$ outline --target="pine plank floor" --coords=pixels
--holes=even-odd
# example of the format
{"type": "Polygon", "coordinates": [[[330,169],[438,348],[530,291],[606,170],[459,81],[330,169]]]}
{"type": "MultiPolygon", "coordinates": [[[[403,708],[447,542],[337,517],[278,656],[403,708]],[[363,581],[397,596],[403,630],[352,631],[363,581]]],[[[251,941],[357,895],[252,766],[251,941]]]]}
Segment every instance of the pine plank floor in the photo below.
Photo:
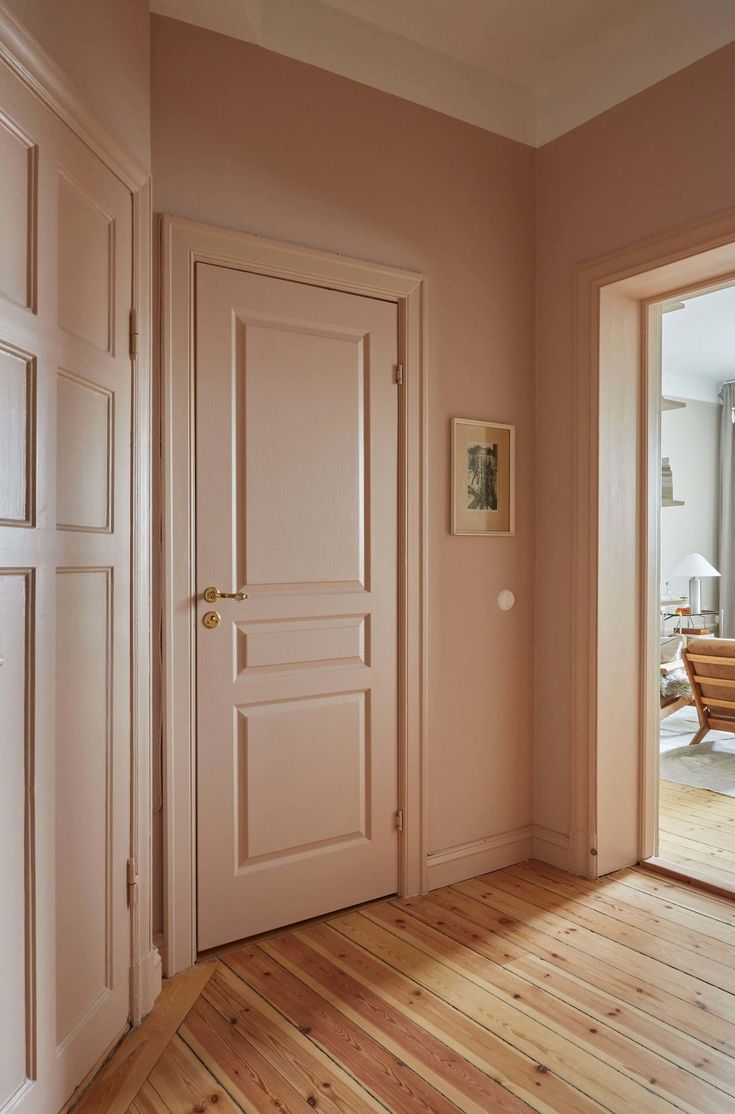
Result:
{"type": "Polygon", "coordinates": [[[662,780],[660,784],[659,828],[659,857],[672,863],[710,876],[713,882],[724,882],[735,886],[735,798],[707,790],[662,780]]]}
{"type": "Polygon", "coordinates": [[[411,899],[389,900],[229,950],[211,963],[179,1024],[153,1050],[148,1075],[118,1108],[108,1085],[95,1107],[95,1082],[85,1096],[84,1113],[126,1110],[131,1114],[213,1114],[323,1111],[332,1114],[481,1112],[586,1114],[601,1111],[640,1114],[669,1111],[709,1114],[735,1111],[735,903],[637,868],[594,882],[575,878],[545,864],[526,863],[411,899]]]}

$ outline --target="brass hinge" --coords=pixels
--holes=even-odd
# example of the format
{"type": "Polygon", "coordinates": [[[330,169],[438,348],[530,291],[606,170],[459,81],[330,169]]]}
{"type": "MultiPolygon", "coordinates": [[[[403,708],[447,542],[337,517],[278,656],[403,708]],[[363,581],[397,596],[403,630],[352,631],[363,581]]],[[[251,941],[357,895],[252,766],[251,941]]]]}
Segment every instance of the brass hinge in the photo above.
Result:
{"type": "Polygon", "coordinates": [[[137,318],[137,309],[131,308],[129,318],[129,354],[131,358],[135,358],[138,354],[138,341],[137,318]]]}
{"type": "Polygon", "coordinates": [[[404,814],[403,809],[398,809],[395,814],[394,820],[395,822],[395,828],[398,832],[402,832],[404,827],[404,814]]]}
{"type": "Polygon", "coordinates": [[[132,904],[133,898],[137,889],[139,878],[136,863],[134,859],[127,859],[126,877],[127,885],[128,905],[132,904]]]}
{"type": "Polygon", "coordinates": [[[399,363],[395,368],[395,380],[396,384],[400,386],[403,385],[404,379],[404,372],[403,365],[399,363]]]}

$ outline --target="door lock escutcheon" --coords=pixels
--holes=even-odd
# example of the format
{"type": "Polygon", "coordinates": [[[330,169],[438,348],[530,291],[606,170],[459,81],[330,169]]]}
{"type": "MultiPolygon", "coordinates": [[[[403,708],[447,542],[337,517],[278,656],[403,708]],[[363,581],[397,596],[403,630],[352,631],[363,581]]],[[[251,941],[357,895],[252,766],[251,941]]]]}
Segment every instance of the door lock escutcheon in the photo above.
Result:
{"type": "Polygon", "coordinates": [[[204,615],[202,621],[206,629],[215,629],[221,624],[221,615],[215,611],[207,611],[204,615]]]}
{"type": "Polygon", "coordinates": [[[220,599],[232,599],[238,601],[242,601],[248,598],[247,593],[239,592],[230,593],[222,592],[215,586],[209,586],[204,590],[203,597],[206,602],[213,603],[220,599]]]}

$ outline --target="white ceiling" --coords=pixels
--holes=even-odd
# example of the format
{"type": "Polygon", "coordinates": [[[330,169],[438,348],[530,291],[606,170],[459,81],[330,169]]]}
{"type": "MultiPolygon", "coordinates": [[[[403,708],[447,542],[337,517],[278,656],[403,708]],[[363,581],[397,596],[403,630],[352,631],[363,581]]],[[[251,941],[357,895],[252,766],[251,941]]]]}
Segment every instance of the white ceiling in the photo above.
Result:
{"type": "Polygon", "coordinates": [[[716,402],[720,385],[723,381],[735,379],[735,285],[721,290],[682,300],[685,308],[665,313],[663,318],[662,367],[663,393],[668,396],[716,402]]]}
{"type": "Polygon", "coordinates": [[[735,0],[151,0],[151,10],[243,39],[416,102],[531,145],[541,145],[735,39],[735,0]]]}

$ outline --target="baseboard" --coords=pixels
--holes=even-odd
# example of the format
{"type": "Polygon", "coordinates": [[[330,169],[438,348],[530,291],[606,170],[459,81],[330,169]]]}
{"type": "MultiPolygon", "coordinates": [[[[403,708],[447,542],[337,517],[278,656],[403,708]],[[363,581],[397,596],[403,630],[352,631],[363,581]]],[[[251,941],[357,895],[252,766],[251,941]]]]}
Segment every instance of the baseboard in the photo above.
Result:
{"type": "Polygon", "coordinates": [[[569,866],[569,837],[561,832],[536,824],[533,829],[533,857],[560,869],[567,870],[569,866]]]}
{"type": "Polygon", "coordinates": [[[533,848],[533,830],[531,826],[521,828],[428,854],[427,859],[427,871],[428,889],[432,890],[527,860],[531,857],[533,848]]]}
{"type": "Polygon", "coordinates": [[[154,947],[143,959],[139,964],[131,967],[130,972],[131,985],[132,1017],[133,1024],[137,1024],[151,1012],[162,987],[162,970],[161,957],[158,949],[154,947]]]}

